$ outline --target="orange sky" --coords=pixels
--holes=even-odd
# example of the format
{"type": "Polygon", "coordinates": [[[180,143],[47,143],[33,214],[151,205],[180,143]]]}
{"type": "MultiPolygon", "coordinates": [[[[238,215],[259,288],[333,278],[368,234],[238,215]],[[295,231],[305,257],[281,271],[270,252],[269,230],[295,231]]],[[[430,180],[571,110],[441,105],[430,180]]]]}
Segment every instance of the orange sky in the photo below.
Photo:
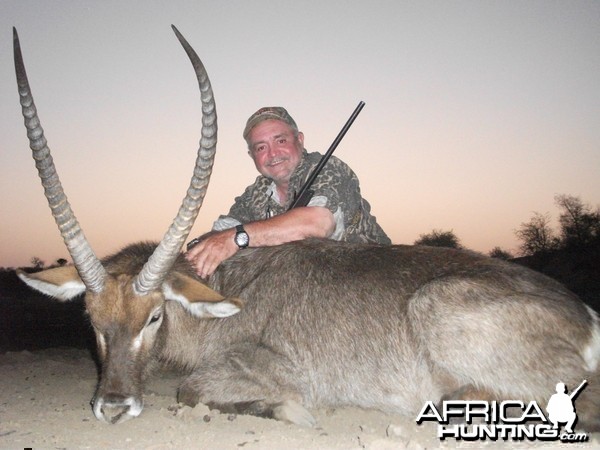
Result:
{"type": "Polygon", "coordinates": [[[265,105],[285,105],[304,133],[307,149],[325,151],[360,99],[367,105],[335,153],[358,173],[363,191],[383,227],[395,243],[409,243],[434,229],[453,230],[466,247],[485,252],[496,246],[516,251],[514,231],[536,211],[557,215],[553,199],[556,194],[574,194],[593,206],[600,204],[600,88],[600,2],[591,1],[555,2],[458,2],[404,1],[288,2],[246,1],[166,2],[140,7],[140,2],[44,1],[0,1],[0,96],[3,121],[0,125],[0,266],[27,265],[34,255],[49,263],[68,256],[45,201],[29,150],[19,106],[12,62],[12,25],[18,29],[36,104],[67,195],[93,247],[101,257],[132,241],[161,238],[176,213],[191,175],[199,134],[200,103],[193,72],[169,25],[175,24],[204,60],[214,87],[219,118],[219,143],[215,170],[206,201],[192,234],[206,232],[213,222],[257,175],[240,134],[251,112],[265,105]]]}

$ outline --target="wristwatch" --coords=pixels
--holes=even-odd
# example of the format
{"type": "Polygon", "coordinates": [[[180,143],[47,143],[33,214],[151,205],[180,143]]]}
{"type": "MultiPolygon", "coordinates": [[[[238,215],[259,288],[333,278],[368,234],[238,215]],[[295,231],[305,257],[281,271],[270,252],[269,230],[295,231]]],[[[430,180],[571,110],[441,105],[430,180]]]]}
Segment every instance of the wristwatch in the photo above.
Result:
{"type": "Polygon", "coordinates": [[[242,225],[241,224],[236,226],[236,233],[234,239],[234,241],[239,248],[242,249],[248,247],[249,243],[249,236],[242,225]]]}

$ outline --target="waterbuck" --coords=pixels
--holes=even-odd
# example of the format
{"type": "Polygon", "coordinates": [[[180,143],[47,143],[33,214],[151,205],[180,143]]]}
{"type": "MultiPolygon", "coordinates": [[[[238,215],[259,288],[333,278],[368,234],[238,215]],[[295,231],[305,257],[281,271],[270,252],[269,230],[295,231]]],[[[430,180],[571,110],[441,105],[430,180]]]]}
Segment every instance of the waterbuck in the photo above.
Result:
{"type": "Polygon", "coordinates": [[[598,315],[559,283],[526,268],[470,252],[430,247],[363,245],[320,240],[306,240],[273,247],[245,249],[224,262],[207,283],[197,278],[180,252],[202,202],[210,174],[216,141],[216,117],[212,91],[202,63],[181,35],[175,31],[195,67],[203,104],[202,138],[192,182],[174,223],[160,243],[137,243],[101,261],[92,252],[63,193],[36,115],[15,32],[15,62],[23,112],[33,153],[52,210],[75,265],[19,276],[31,286],[58,299],[69,300],[85,292],[86,308],[95,331],[102,368],[92,410],[98,419],[115,424],[141,414],[145,379],[156,362],[168,363],[188,373],[178,392],[179,400],[191,406],[201,402],[220,409],[267,416],[304,425],[315,424],[309,408],[352,405],[415,417],[426,402],[449,399],[518,400],[547,402],[558,381],[572,388],[586,378],[589,383],[576,400],[580,423],[589,429],[600,429],[600,325],[598,315]]]}

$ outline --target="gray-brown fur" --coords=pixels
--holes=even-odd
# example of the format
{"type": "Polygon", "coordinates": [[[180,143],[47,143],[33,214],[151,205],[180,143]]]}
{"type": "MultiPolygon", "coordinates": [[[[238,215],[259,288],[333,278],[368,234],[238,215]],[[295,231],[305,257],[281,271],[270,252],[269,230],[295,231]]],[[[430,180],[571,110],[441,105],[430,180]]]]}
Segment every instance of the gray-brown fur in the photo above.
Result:
{"type": "MultiPolygon", "coordinates": [[[[244,250],[222,264],[209,284],[226,297],[241,297],[246,306],[239,314],[224,319],[198,320],[176,303],[167,301],[165,319],[157,335],[156,349],[149,352],[162,360],[191,371],[180,392],[180,398],[191,405],[198,401],[222,406],[246,402],[264,413],[256,404],[277,405],[289,398],[310,407],[354,405],[415,416],[426,400],[438,400],[474,390],[490,399],[516,399],[546,401],[558,380],[575,387],[584,377],[591,381],[578,400],[579,419],[591,427],[599,427],[598,367],[593,371],[585,370],[584,347],[591,343],[594,324],[592,313],[579,299],[554,280],[522,267],[468,252],[429,247],[352,245],[330,241],[310,240],[275,247],[244,250]]],[[[130,247],[120,256],[107,259],[107,271],[124,270],[134,274],[151,247],[130,247]]],[[[189,271],[182,257],[177,270],[189,271]]],[[[597,363],[600,352],[597,341],[594,356],[597,363]]]]}

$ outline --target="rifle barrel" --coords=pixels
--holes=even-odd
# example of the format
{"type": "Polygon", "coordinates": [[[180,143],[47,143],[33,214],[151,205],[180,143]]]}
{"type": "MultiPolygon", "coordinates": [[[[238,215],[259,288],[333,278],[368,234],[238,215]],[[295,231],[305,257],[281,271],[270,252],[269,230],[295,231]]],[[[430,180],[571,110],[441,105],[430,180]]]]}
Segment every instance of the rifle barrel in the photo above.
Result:
{"type": "Polygon", "coordinates": [[[296,197],[290,208],[293,209],[296,205],[296,201],[300,199],[310,187],[341,141],[365,105],[365,101],[360,101],[358,105],[337,136],[325,154],[321,159],[313,171],[312,171],[307,180],[296,195],[296,197]]]}
{"type": "Polygon", "coordinates": [[[585,378],[582,383],[574,390],[569,394],[569,397],[572,399],[576,396],[583,387],[587,384],[587,380],[585,378]]]}

